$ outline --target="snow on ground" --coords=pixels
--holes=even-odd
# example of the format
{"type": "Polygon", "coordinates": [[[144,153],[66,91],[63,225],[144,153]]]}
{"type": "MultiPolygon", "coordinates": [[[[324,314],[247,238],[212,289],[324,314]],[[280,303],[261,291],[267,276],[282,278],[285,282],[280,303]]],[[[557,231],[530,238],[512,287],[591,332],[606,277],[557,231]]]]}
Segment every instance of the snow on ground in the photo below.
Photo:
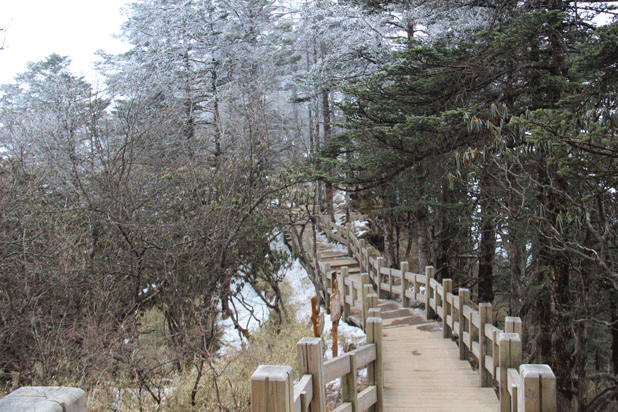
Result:
{"type": "MultiPolygon", "coordinates": [[[[290,303],[294,304],[297,309],[296,316],[299,321],[308,321],[311,316],[311,298],[315,296],[315,290],[306,271],[297,258],[289,264],[280,269],[285,275],[285,280],[294,294],[290,303]]],[[[234,298],[233,302],[239,314],[240,323],[251,332],[257,329],[268,319],[269,309],[254,291],[250,285],[246,285],[241,289],[245,304],[234,298]],[[249,308],[254,311],[253,317],[249,308]]],[[[343,346],[345,342],[351,343],[357,346],[362,345],[365,340],[365,333],[360,329],[340,322],[338,327],[340,348],[339,353],[343,353],[343,346]]],[[[238,332],[234,327],[232,320],[228,318],[219,322],[224,329],[222,341],[225,347],[240,348],[242,340],[238,332]]],[[[332,358],[332,340],[331,335],[332,321],[326,314],[324,331],[325,343],[328,347],[327,356],[332,358]]],[[[274,250],[290,253],[283,241],[283,235],[279,234],[271,246],[274,250]]],[[[345,246],[331,243],[332,248],[340,248],[345,251],[345,246]]],[[[328,243],[325,235],[321,234],[319,240],[328,243]]],[[[235,284],[230,286],[235,291],[235,284]]]]}
{"type": "MultiPolygon", "coordinates": [[[[232,302],[238,314],[240,324],[251,332],[261,326],[262,323],[268,319],[269,313],[269,309],[260,298],[249,284],[245,284],[242,289],[241,294],[245,303],[236,298],[232,298],[232,302]],[[254,310],[252,314],[250,309],[254,310]]],[[[242,339],[239,333],[235,328],[232,319],[228,318],[220,321],[220,326],[225,330],[221,340],[223,349],[232,348],[240,348],[242,339]]],[[[235,290],[235,285],[233,281],[230,289],[235,290]]]]}
{"type": "Polygon", "coordinates": [[[316,233],[316,241],[321,251],[325,251],[326,250],[347,252],[347,246],[336,242],[331,242],[329,243],[326,235],[324,232],[316,233]]]}
{"type": "Polygon", "coordinates": [[[356,236],[359,237],[363,235],[369,231],[368,226],[369,226],[369,222],[365,220],[357,220],[352,222],[352,228],[356,236]]]}

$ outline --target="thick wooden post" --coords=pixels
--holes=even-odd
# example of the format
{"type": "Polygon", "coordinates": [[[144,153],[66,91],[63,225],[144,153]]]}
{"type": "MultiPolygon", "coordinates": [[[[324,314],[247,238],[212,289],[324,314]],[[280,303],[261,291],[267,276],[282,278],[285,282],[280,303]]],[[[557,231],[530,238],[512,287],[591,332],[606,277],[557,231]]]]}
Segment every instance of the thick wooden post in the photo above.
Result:
{"type": "Polygon", "coordinates": [[[346,238],[347,242],[346,243],[347,249],[347,253],[349,257],[353,257],[354,256],[353,249],[352,231],[352,226],[349,222],[346,225],[346,238]]]}
{"type": "Polygon", "coordinates": [[[518,317],[506,317],[505,320],[505,332],[508,333],[515,333],[519,335],[521,338],[522,334],[522,322],[520,318],[518,317]]]}
{"type": "Polygon", "coordinates": [[[491,324],[493,321],[493,311],[491,303],[480,303],[479,306],[480,323],[479,328],[479,346],[480,350],[479,369],[480,381],[481,387],[493,387],[492,376],[488,371],[488,367],[493,368],[493,365],[486,365],[486,357],[494,349],[490,340],[486,335],[485,330],[486,324],[491,324]]]}
{"type": "Polygon", "coordinates": [[[376,343],[376,360],[367,366],[368,374],[368,385],[376,385],[377,395],[377,402],[375,406],[375,412],[383,412],[383,390],[384,386],[383,363],[382,325],[382,319],[380,318],[372,317],[368,319],[367,326],[367,343],[376,343]]]}
{"type": "Polygon", "coordinates": [[[499,383],[501,412],[512,412],[512,406],[516,405],[517,399],[512,399],[508,387],[507,377],[509,368],[515,369],[519,369],[522,362],[522,344],[520,335],[513,333],[501,333],[499,337],[499,383]]]}
{"type": "Polygon", "coordinates": [[[460,360],[468,360],[469,354],[469,350],[466,344],[464,337],[464,332],[470,333],[466,319],[464,315],[464,306],[468,305],[470,297],[470,290],[461,288],[463,289],[459,289],[459,306],[458,310],[459,314],[459,330],[457,331],[459,338],[460,360]]]}
{"type": "Polygon", "coordinates": [[[357,377],[357,365],[356,356],[354,352],[347,354],[350,362],[350,372],[342,377],[342,401],[345,403],[350,403],[352,407],[352,412],[358,412],[357,377]]]}
{"type": "Polygon", "coordinates": [[[450,315],[452,320],[452,301],[449,301],[448,296],[452,291],[452,279],[444,279],[442,283],[443,285],[444,296],[443,297],[443,317],[442,321],[443,333],[443,338],[450,339],[452,335],[452,331],[451,324],[448,323],[448,316],[450,315]]]}
{"type": "Polygon", "coordinates": [[[382,280],[381,269],[384,263],[384,258],[380,257],[379,256],[376,260],[376,277],[374,280],[377,285],[377,291],[378,299],[384,299],[385,295],[381,288],[382,280]]]}
{"type": "Polygon", "coordinates": [[[419,275],[415,273],[414,275],[413,273],[413,280],[414,300],[419,301],[418,296],[420,293],[420,284],[418,280],[419,275]]]}
{"type": "Polygon", "coordinates": [[[332,235],[332,231],[330,218],[325,218],[325,216],[322,216],[322,223],[324,231],[327,237],[327,240],[329,243],[333,241],[332,235]]]}
{"type": "Polygon", "coordinates": [[[260,365],[251,377],[251,408],[252,412],[294,412],[293,369],[289,366],[278,366],[260,365]]]}
{"type": "Polygon", "coordinates": [[[349,268],[345,266],[341,268],[341,272],[339,280],[339,288],[341,293],[342,307],[342,314],[344,321],[348,322],[347,321],[350,315],[350,305],[346,301],[346,296],[352,296],[352,293],[350,293],[350,287],[346,283],[346,281],[349,277],[349,268]]]}
{"type": "Polygon", "coordinates": [[[325,293],[324,300],[327,314],[330,314],[330,295],[332,292],[332,284],[330,274],[331,267],[329,262],[325,262],[322,275],[323,284],[325,289],[325,293]]]}
{"type": "Polygon", "coordinates": [[[361,273],[361,291],[362,313],[362,319],[363,329],[367,328],[366,327],[366,323],[368,316],[369,303],[367,298],[368,294],[373,293],[370,282],[369,275],[368,273],[361,273]],[[369,286],[369,289],[366,287],[369,286]]]}
{"type": "Polygon", "coordinates": [[[556,386],[556,382],[554,373],[548,365],[533,365],[528,364],[520,366],[520,378],[521,386],[518,391],[518,412],[557,412],[556,386]]]}
{"type": "Polygon", "coordinates": [[[369,302],[368,318],[375,317],[381,318],[381,310],[378,306],[378,301],[377,294],[373,293],[373,291],[370,291],[372,292],[368,294],[367,298],[369,302]]]}
{"type": "Polygon", "coordinates": [[[365,240],[363,239],[359,239],[358,242],[358,246],[357,255],[356,257],[359,263],[361,273],[363,272],[367,272],[368,268],[364,267],[364,257],[363,257],[365,253],[364,248],[365,250],[365,240]]]}
{"type": "Polygon", "coordinates": [[[372,308],[377,307],[377,295],[375,293],[373,287],[371,283],[368,283],[363,286],[365,290],[365,293],[367,302],[367,306],[368,310],[372,308]],[[375,296],[376,298],[376,302],[373,301],[373,296],[375,296]]]}
{"type": "Polygon", "coordinates": [[[297,345],[298,355],[299,371],[299,375],[312,374],[313,390],[313,398],[310,404],[310,412],[326,412],[326,402],[325,385],[323,373],[323,343],[321,338],[302,338],[297,345]]]}
{"type": "Polygon", "coordinates": [[[402,298],[402,305],[405,309],[410,307],[410,298],[406,294],[409,288],[409,281],[406,276],[406,272],[408,272],[409,268],[408,262],[401,262],[400,266],[402,277],[401,276],[402,295],[401,300],[402,298]]]}
{"type": "Polygon", "coordinates": [[[373,246],[367,246],[364,251],[365,252],[361,253],[361,257],[363,260],[363,267],[366,268],[362,270],[361,273],[367,272],[368,274],[371,270],[371,265],[369,257],[372,255],[373,251],[373,246]]]}
{"type": "Polygon", "coordinates": [[[433,295],[433,290],[431,286],[431,281],[435,275],[435,268],[432,266],[425,266],[426,284],[426,318],[429,320],[435,319],[436,315],[434,310],[431,306],[430,302],[433,295]]]}

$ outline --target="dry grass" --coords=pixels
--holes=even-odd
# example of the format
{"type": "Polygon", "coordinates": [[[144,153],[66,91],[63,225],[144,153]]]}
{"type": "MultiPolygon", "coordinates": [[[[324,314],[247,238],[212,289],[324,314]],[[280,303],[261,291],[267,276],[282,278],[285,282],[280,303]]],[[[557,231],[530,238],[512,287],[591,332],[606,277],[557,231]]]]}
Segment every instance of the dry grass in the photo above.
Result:
{"type": "MultiPolygon", "coordinates": [[[[133,361],[142,366],[143,371],[151,370],[150,385],[151,393],[139,384],[138,376],[127,376],[117,382],[102,383],[89,391],[89,411],[217,411],[250,411],[250,377],[260,364],[296,366],[296,344],[303,336],[310,336],[311,330],[308,324],[301,324],[292,318],[278,329],[273,325],[266,325],[255,332],[254,336],[239,349],[228,349],[224,355],[203,364],[201,377],[199,374],[199,360],[185,364],[179,370],[174,362],[165,359],[170,356],[166,341],[162,315],[155,310],[147,314],[142,322],[143,333],[140,344],[140,349],[135,351],[133,361]],[[196,387],[194,402],[192,402],[192,393],[196,387]]],[[[294,313],[293,307],[289,313],[294,313]]]]}

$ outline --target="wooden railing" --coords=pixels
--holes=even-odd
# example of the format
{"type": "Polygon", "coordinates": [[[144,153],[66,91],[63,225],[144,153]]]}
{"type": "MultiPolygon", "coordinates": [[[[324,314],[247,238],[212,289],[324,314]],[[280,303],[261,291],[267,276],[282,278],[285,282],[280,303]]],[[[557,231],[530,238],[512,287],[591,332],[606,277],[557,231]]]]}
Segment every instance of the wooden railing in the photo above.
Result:
{"type": "Polygon", "coordinates": [[[384,260],[374,248],[367,246],[363,240],[356,237],[350,225],[343,227],[332,223],[327,216],[321,216],[320,221],[320,228],[325,232],[328,239],[336,240],[348,246],[349,256],[355,256],[361,267],[361,272],[365,272],[377,290],[378,298],[395,297],[401,298],[403,307],[410,307],[411,301],[418,301],[424,303],[427,319],[441,318],[443,337],[450,339],[454,332],[459,338],[460,360],[468,360],[471,352],[478,361],[480,386],[485,387],[492,387],[495,380],[498,384],[502,412],[556,411],[556,392],[555,377],[549,365],[538,365],[522,364],[522,324],[520,318],[506,317],[504,330],[494,326],[493,309],[491,303],[479,303],[477,309],[470,299],[470,290],[461,288],[456,296],[453,292],[452,279],[445,279],[440,283],[434,279],[435,269],[430,266],[426,267],[424,275],[410,272],[408,262],[402,262],[399,269],[385,267],[384,260]]]}
{"type": "Polygon", "coordinates": [[[382,338],[382,321],[380,317],[369,317],[366,324],[367,344],[359,348],[327,361],[323,359],[323,342],[321,338],[304,338],[297,344],[300,376],[297,385],[292,384],[294,380],[293,369],[289,366],[274,366],[260,365],[251,378],[251,398],[252,412],[326,412],[326,397],[325,390],[326,384],[341,377],[342,395],[342,403],[332,412],[342,412],[365,411],[373,407],[377,411],[382,411],[383,389],[382,338]],[[367,387],[359,393],[357,386],[357,370],[367,367],[367,387]]]}
{"type": "MultiPolygon", "coordinates": [[[[362,314],[362,323],[367,335],[367,345],[328,361],[323,360],[321,338],[305,338],[298,343],[300,380],[293,386],[292,368],[288,366],[259,366],[252,378],[252,412],[304,411],[325,412],[325,384],[334,379],[342,378],[343,402],[334,412],[353,411],[364,411],[372,407],[377,411],[382,411],[383,391],[381,328],[380,312],[377,308],[377,298],[400,297],[403,307],[410,307],[411,301],[419,301],[425,305],[427,319],[441,319],[444,338],[451,338],[454,333],[459,337],[459,355],[461,360],[468,360],[471,353],[479,362],[479,386],[492,388],[494,381],[498,383],[501,412],[556,412],[556,390],[555,377],[549,365],[522,364],[522,324],[520,318],[506,317],[504,331],[495,326],[492,304],[488,303],[472,304],[469,290],[460,288],[458,294],[454,296],[452,279],[445,279],[440,283],[434,279],[435,269],[429,265],[422,274],[410,272],[407,262],[402,262],[399,269],[384,267],[384,260],[377,251],[355,236],[350,226],[344,227],[332,223],[329,218],[320,216],[319,224],[329,240],[335,240],[347,246],[349,256],[356,257],[361,269],[361,282],[349,278],[347,268],[342,268],[338,281],[343,299],[343,320],[349,320],[352,306],[358,308],[362,314]],[[357,395],[356,370],[368,367],[368,387],[357,395]]],[[[327,292],[324,297],[329,308],[328,298],[332,292],[333,274],[328,264],[315,260],[314,265],[322,274],[322,281],[327,292]]],[[[308,234],[304,240],[310,256],[319,256],[308,234]]]]}
{"type": "Polygon", "coordinates": [[[326,291],[325,296],[325,306],[328,314],[330,306],[330,296],[334,292],[333,287],[335,275],[337,278],[337,284],[341,294],[342,300],[342,317],[344,321],[355,324],[364,330],[371,308],[377,308],[377,297],[374,293],[373,287],[370,281],[369,274],[365,273],[360,275],[360,281],[354,279],[350,277],[348,267],[342,267],[339,275],[332,271],[329,262],[317,262],[320,266],[322,275],[322,281],[326,291]],[[360,313],[360,319],[353,317],[352,308],[357,308],[360,313]],[[375,296],[375,300],[371,299],[372,295],[375,296]]]}

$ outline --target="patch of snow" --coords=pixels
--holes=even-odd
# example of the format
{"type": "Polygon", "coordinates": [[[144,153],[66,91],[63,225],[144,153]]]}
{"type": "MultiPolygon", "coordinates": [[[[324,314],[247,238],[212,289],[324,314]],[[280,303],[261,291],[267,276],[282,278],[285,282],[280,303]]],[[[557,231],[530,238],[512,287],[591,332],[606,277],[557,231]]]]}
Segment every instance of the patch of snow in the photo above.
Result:
{"type": "MultiPolygon", "coordinates": [[[[338,334],[338,354],[343,354],[346,344],[352,344],[356,347],[362,346],[366,341],[366,334],[359,328],[348,324],[342,321],[340,321],[337,328],[338,334]]],[[[324,314],[325,322],[325,327],[322,335],[325,347],[325,359],[332,359],[333,355],[332,346],[333,346],[332,333],[332,320],[329,314],[324,314]]]]}
{"type": "MultiPolygon", "coordinates": [[[[299,321],[308,320],[311,316],[311,299],[315,294],[315,290],[306,271],[297,258],[288,265],[282,267],[279,274],[282,275],[294,293],[292,302],[297,308],[296,316],[299,321]]],[[[250,285],[245,284],[241,292],[245,304],[234,297],[233,302],[238,312],[239,323],[250,331],[254,331],[267,321],[270,310],[256,293],[250,285]],[[254,313],[250,312],[251,307],[254,313]]],[[[228,318],[219,323],[224,329],[222,343],[224,348],[229,347],[240,348],[243,339],[234,327],[232,320],[228,318]]],[[[284,244],[283,234],[279,234],[271,244],[271,249],[279,252],[290,253],[289,248],[284,244]]],[[[236,291],[236,286],[233,282],[231,289],[236,291]]]]}
{"type": "Polygon", "coordinates": [[[414,308],[412,309],[411,310],[413,315],[416,316],[425,316],[425,310],[418,308],[414,308]]]}
{"type": "Polygon", "coordinates": [[[345,197],[345,192],[341,191],[338,191],[333,197],[333,201],[334,205],[339,206],[345,206],[346,196],[345,197]]]}
{"type": "Polygon", "coordinates": [[[357,220],[352,222],[352,228],[356,236],[359,237],[365,234],[369,231],[369,222],[365,220],[357,220]]]}
{"type": "MultiPolygon", "coordinates": [[[[236,308],[239,323],[244,327],[251,332],[260,327],[268,318],[270,310],[249,284],[245,284],[241,290],[242,300],[232,296],[231,305],[236,308]]],[[[232,319],[228,318],[220,321],[220,325],[224,331],[221,341],[223,348],[240,348],[242,340],[240,333],[235,328],[232,319]]],[[[234,281],[229,285],[232,291],[236,291],[236,285],[234,281]]]]}

